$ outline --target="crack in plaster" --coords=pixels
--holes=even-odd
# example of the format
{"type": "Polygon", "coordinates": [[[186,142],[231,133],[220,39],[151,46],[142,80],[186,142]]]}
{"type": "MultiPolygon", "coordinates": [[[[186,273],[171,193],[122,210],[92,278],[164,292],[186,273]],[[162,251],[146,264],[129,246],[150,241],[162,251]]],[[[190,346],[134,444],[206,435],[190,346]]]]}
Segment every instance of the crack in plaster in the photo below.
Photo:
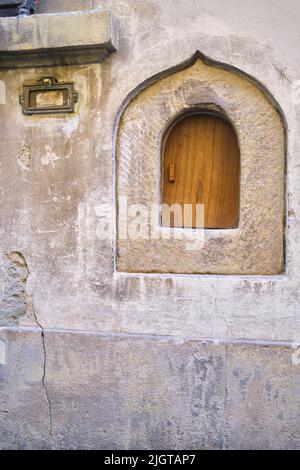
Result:
{"type": "MultiPolygon", "coordinates": [[[[49,422],[50,427],[49,430],[49,435],[52,436],[53,426],[52,407],[46,383],[47,354],[45,339],[45,332],[44,328],[38,319],[34,306],[33,300],[33,296],[28,294],[26,290],[26,301],[27,309],[30,309],[33,317],[38,327],[41,331],[42,344],[43,352],[43,373],[41,382],[44,390],[48,406],[49,422]]],[[[27,281],[31,275],[30,271],[24,257],[28,273],[27,281]]]]}
{"type": "Polygon", "coordinates": [[[226,341],[225,346],[225,377],[224,404],[224,423],[223,444],[223,450],[228,450],[228,441],[227,428],[228,424],[227,411],[228,406],[227,408],[228,402],[227,404],[228,389],[227,382],[228,362],[228,344],[226,341]]]}
{"type": "Polygon", "coordinates": [[[49,394],[46,383],[46,377],[47,359],[47,355],[45,339],[45,332],[44,328],[39,321],[35,311],[33,308],[33,312],[35,320],[38,326],[41,330],[41,334],[43,351],[43,355],[44,359],[43,364],[43,368],[42,385],[45,392],[45,394],[48,406],[49,418],[49,422],[50,426],[49,433],[52,437],[53,427],[52,405],[51,403],[49,394]]]}
{"type": "Polygon", "coordinates": [[[50,429],[49,434],[52,435],[53,426],[52,415],[52,407],[46,383],[46,377],[47,355],[45,340],[45,331],[38,318],[34,308],[33,297],[28,291],[28,281],[31,275],[27,262],[23,254],[19,251],[13,251],[5,255],[5,259],[11,264],[5,265],[8,272],[7,277],[8,281],[7,282],[8,286],[6,294],[7,301],[4,296],[3,307],[0,302],[0,311],[2,307],[5,312],[5,306],[8,320],[18,324],[18,329],[20,332],[18,319],[25,314],[34,321],[41,331],[43,354],[43,373],[41,381],[43,389],[44,389],[48,405],[50,429]]]}

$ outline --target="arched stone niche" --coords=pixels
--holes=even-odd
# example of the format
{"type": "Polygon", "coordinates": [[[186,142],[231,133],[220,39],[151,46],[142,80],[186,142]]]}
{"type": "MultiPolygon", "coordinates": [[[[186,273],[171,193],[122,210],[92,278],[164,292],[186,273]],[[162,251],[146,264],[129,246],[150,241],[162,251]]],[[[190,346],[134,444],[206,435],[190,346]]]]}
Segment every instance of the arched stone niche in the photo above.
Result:
{"type": "Polygon", "coordinates": [[[117,270],[125,272],[207,274],[277,275],[284,271],[285,177],[285,158],[286,136],[284,119],[276,102],[263,86],[239,70],[211,61],[198,52],[190,61],[143,84],[128,97],[121,111],[116,132],[116,157],[117,183],[116,198],[118,207],[117,216],[117,270]],[[224,113],[233,125],[238,137],[241,161],[240,200],[239,228],[203,230],[195,229],[175,229],[170,239],[160,224],[159,210],[153,209],[161,203],[161,185],[162,149],[165,133],[179,114],[191,109],[209,109],[224,113]],[[148,227],[143,226],[141,236],[126,236],[124,229],[124,197],[129,207],[134,207],[132,214],[141,207],[140,214],[146,207],[149,213],[148,227]]]}

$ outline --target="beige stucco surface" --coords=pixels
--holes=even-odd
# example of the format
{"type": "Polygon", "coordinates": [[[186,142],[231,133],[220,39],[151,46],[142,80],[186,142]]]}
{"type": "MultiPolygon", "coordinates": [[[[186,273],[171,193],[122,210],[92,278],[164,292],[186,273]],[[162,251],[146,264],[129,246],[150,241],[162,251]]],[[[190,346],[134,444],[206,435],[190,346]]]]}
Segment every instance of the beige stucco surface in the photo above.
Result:
{"type": "MultiPolygon", "coordinates": [[[[253,438],[253,446],[300,448],[296,420],[299,414],[298,365],[292,364],[292,343],[300,340],[299,292],[300,282],[300,196],[299,133],[300,117],[299,2],[238,0],[196,2],[192,0],[113,0],[64,2],[64,8],[77,10],[100,7],[111,11],[118,21],[119,37],[118,51],[99,64],[28,69],[0,70],[0,240],[0,295],[2,335],[1,347],[3,387],[1,409],[15,413],[11,422],[4,413],[1,418],[5,446],[42,447],[50,444],[49,401],[53,407],[53,433],[68,446],[97,448],[99,420],[87,419],[86,409],[93,417],[94,405],[105,411],[106,422],[112,422],[114,406],[101,386],[110,373],[109,360],[113,363],[113,378],[107,390],[118,389],[122,367],[116,335],[126,335],[122,358],[130,351],[128,376],[154,374],[162,367],[170,379],[160,386],[155,380],[145,383],[146,397],[153,389],[162,398],[174,378],[175,382],[170,395],[178,406],[167,410],[166,418],[183,415],[189,404],[178,395],[183,379],[200,395],[199,381],[203,371],[201,357],[206,358],[201,346],[208,337],[214,345],[250,340],[250,353],[237,343],[231,361],[239,370],[232,372],[226,360],[228,347],[216,347],[216,355],[223,358],[218,385],[208,376],[205,385],[218,398],[205,402],[205,413],[213,413],[193,427],[193,414],[187,416],[188,432],[181,440],[177,433],[177,420],[166,442],[180,447],[197,431],[195,446],[242,448],[253,438]],[[279,104],[286,120],[287,142],[286,164],[285,271],[277,275],[248,275],[128,273],[117,271],[116,216],[116,175],[115,143],[118,119],[124,109],[126,97],[144,81],[189,59],[198,50],[211,59],[240,69],[262,84],[279,104]],[[75,114],[55,116],[23,116],[19,102],[22,85],[46,75],[54,75],[61,81],[74,81],[79,98],[75,114]],[[195,374],[187,372],[182,380],[176,363],[194,355],[193,346],[178,350],[178,344],[191,336],[200,352],[195,374]],[[229,405],[241,411],[222,415],[224,426],[209,443],[204,439],[219,418],[219,403],[225,404],[226,385],[233,397],[229,405]],[[96,353],[104,348],[101,337],[112,344],[103,364],[96,353]],[[95,364],[96,376],[86,376],[80,365],[80,357],[85,357],[87,369],[95,364]],[[108,238],[104,240],[98,235],[103,223],[103,203],[108,224],[108,238]],[[254,407],[256,392],[263,396],[264,410],[254,407]],[[32,400],[12,400],[30,391],[32,385],[32,400]],[[159,339],[155,348],[146,341],[146,334],[159,339]],[[23,268],[11,253],[19,253],[26,263],[23,268]],[[43,348],[39,325],[44,328],[46,341],[43,348]],[[268,373],[271,379],[273,392],[263,379],[268,373]],[[11,317],[11,305],[17,300],[17,313],[11,317]],[[57,364],[60,369],[60,386],[56,376],[57,364]],[[90,380],[96,386],[88,396],[90,380]],[[22,366],[16,373],[15,366],[22,358],[22,366]],[[71,340],[74,329],[78,334],[77,341],[71,340]],[[225,372],[229,374],[227,386],[222,376],[225,372]],[[162,351],[166,342],[169,346],[167,355],[162,351]],[[142,338],[140,347],[134,342],[137,337],[142,338]],[[74,406],[68,414],[71,395],[74,406]],[[268,426],[264,427],[260,416],[265,417],[268,426]],[[242,434],[246,422],[249,433],[242,434]],[[78,412],[80,425],[74,422],[78,412]],[[46,350],[49,364],[45,368],[46,350]]],[[[124,406],[124,428],[117,419],[110,429],[110,437],[122,428],[115,441],[104,441],[104,446],[114,444],[121,448],[139,442],[142,447],[157,445],[149,437],[149,422],[156,422],[153,433],[166,435],[160,420],[150,413],[142,418],[143,432],[134,424],[128,429],[128,420],[132,414],[127,401],[124,406]]],[[[62,11],[62,2],[52,0],[39,11],[62,11]]],[[[124,379],[120,400],[130,391],[131,381],[124,379]]],[[[275,148],[282,145],[281,123],[271,120],[280,132],[275,148]]],[[[136,395],[130,402],[140,405],[141,389],[136,388],[136,395]]],[[[159,400],[157,416],[164,411],[163,401],[159,400]]],[[[213,364],[217,361],[213,352],[207,359],[213,364]]]]}
{"type": "MultiPolygon", "coordinates": [[[[143,6],[138,3],[103,2],[103,7],[110,7],[119,21],[120,50],[102,63],[89,66],[2,71],[0,75],[6,86],[6,105],[1,105],[2,142],[1,159],[1,246],[2,252],[20,251],[27,261],[30,273],[26,286],[34,298],[36,313],[44,327],[52,327],[147,333],[193,335],[216,338],[231,337],[269,339],[295,339],[298,335],[298,272],[299,252],[297,239],[299,228],[297,220],[299,183],[297,160],[297,65],[277,51],[276,40],[271,44],[237,31],[234,35],[230,26],[197,10],[193,2],[185,4],[185,16],[180,1],[171,16],[169,3],[146,2],[143,6]],[[287,121],[288,130],[287,181],[288,209],[286,274],[276,277],[208,276],[129,275],[115,272],[116,247],[114,242],[115,220],[115,187],[114,128],[117,115],[126,96],[144,80],[190,58],[197,49],[213,59],[232,65],[251,75],[265,86],[280,104],[287,121]],[[74,115],[50,117],[24,117],[18,104],[23,82],[28,82],[46,74],[55,75],[61,80],[75,82],[80,98],[74,115]],[[102,222],[99,206],[107,203],[107,213],[111,235],[106,241],[97,238],[97,231],[102,222]],[[19,162],[23,147],[30,146],[30,165],[24,168],[19,162]],[[189,21],[189,35],[183,25],[189,21]],[[148,23],[148,34],[144,33],[148,23]]],[[[25,315],[20,324],[29,324],[25,315]]]]}

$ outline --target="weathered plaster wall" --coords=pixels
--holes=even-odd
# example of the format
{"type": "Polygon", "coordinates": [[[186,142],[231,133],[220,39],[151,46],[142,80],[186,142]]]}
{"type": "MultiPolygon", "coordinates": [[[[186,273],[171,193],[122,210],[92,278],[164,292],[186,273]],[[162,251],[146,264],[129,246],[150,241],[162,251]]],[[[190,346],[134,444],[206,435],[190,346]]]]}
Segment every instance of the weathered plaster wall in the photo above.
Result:
{"type": "Polygon", "coordinates": [[[275,42],[272,46],[232,32],[226,24],[208,28],[207,17],[193,14],[196,6],[187,4],[183,15],[181,1],[171,15],[168,2],[129,3],[127,11],[123,2],[109,4],[104,2],[102,6],[111,8],[119,21],[120,37],[120,50],[101,64],[87,66],[1,72],[1,78],[6,84],[8,104],[1,107],[1,122],[3,126],[1,169],[1,186],[4,193],[1,202],[2,248],[4,252],[19,251],[24,255],[31,273],[27,287],[33,291],[36,313],[45,327],[73,328],[136,333],[157,333],[158,326],[162,334],[196,335],[200,337],[222,338],[227,337],[292,340],[297,338],[299,272],[298,268],[299,252],[297,241],[298,180],[297,153],[297,112],[295,87],[298,77],[295,64],[279,54],[275,42]],[[113,130],[117,113],[127,94],[144,80],[191,57],[197,49],[215,59],[238,67],[262,82],[280,103],[288,123],[288,226],[286,274],[278,277],[259,277],[133,276],[113,272],[115,254],[114,233],[114,165],[113,130]],[[17,102],[23,82],[29,82],[42,75],[55,73],[60,80],[74,80],[80,96],[76,114],[63,117],[24,117],[17,102]],[[100,206],[107,202],[112,236],[104,242],[96,235],[102,221],[100,206]],[[31,154],[29,168],[19,165],[24,145],[31,154]],[[146,22],[156,34],[144,34],[146,22]],[[184,21],[190,21],[189,35],[184,27],[184,21]],[[284,79],[278,70],[286,71],[284,79]],[[177,17],[181,13],[182,28],[177,17]]]}
{"type": "MultiPolygon", "coordinates": [[[[98,7],[109,9],[119,19],[120,49],[99,65],[0,71],[0,79],[6,84],[6,103],[0,105],[0,212],[1,268],[7,271],[8,254],[21,253],[28,270],[27,282],[22,284],[25,298],[30,298],[20,314],[13,317],[2,307],[0,317],[2,325],[12,326],[1,331],[0,377],[2,386],[0,405],[0,448],[45,447],[188,447],[273,448],[300,448],[299,428],[299,366],[292,364],[292,342],[300,339],[299,294],[300,279],[299,260],[300,169],[299,162],[300,61],[298,56],[300,4],[296,1],[220,1],[122,0],[80,1],[64,2],[65,11],[98,7]],[[286,270],[283,275],[259,277],[235,276],[132,275],[115,271],[115,191],[114,126],[126,96],[143,81],[190,58],[198,50],[213,59],[239,68],[261,82],[278,101],[286,118],[288,132],[287,173],[286,270]],[[18,101],[23,84],[47,74],[75,82],[80,98],[74,116],[23,117],[18,101]],[[101,204],[107,204],[110,235],[104,242],[96,235],[102,222],[101,204]],[[203,343],[209,337],[213,351],[208,354],[203,343]],[[173,405],[165,410],[165,395],[173,405]],[[156,376],[165,371],[165,380],[159,381],[156,376]],[[120,416],[115,412],[120,403],[120,416]]],[[[40,11],[62,11],[62,1],[41,3],[40,11]]],[[[10,288],[0,289],[0,304],[8,305],[10,288]]]]}

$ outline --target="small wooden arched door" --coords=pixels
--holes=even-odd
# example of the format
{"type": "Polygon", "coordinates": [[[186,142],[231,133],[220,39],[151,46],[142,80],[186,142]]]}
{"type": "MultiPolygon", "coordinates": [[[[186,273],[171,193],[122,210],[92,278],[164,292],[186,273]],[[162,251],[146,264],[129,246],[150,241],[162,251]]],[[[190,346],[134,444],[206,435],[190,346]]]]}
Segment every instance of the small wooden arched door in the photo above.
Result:
{"type": "MultiPolygon", "coordinates": [[[[175,204],[192,204],[192,226],[196,228],[196,204],[204,204],[204,227],[208,229],[225,228],[236,228],[239,223],[240,189],[240,155],[237,137],[233,128],[227,120],[218,114],[204,113],[188,114],[175,123],[169,132],[164,145],[162,202],[171,206],[175,204]]],[[[171,226],[178,227],[175,219],[171,217],[171,226]]]]}

